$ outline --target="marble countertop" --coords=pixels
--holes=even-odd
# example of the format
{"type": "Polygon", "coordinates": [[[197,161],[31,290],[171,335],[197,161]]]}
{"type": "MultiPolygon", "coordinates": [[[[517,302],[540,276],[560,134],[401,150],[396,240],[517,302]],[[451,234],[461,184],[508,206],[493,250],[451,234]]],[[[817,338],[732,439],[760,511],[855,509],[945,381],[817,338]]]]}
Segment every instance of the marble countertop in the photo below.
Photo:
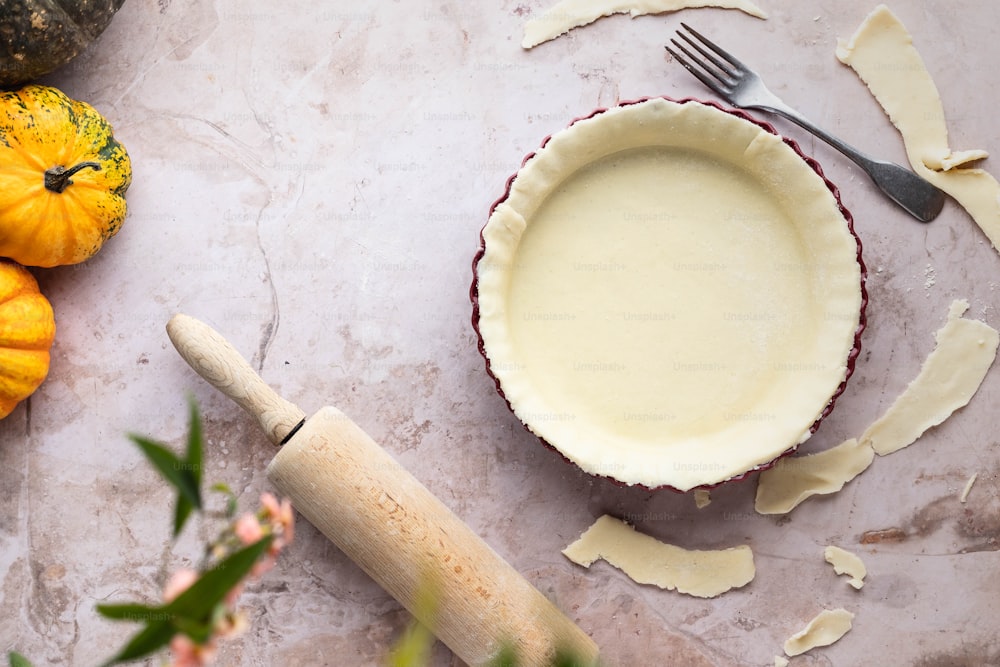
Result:
{"type": "MultiPolygon", "coordinates": [[[[179,445],[186,431],[188,394],[195,396],[205,416],[206,480],[227,482],[249,508],[269,486],[263,472],[274,451],[252,419],[190,371],[168,341],[163,326],[176,311],[196,316],[222,332],[281,394],[310,413],[327,403],[339,406],[598,642],[608,665],[762,666],[772,664],[784,641],[824,607],[844,607],[856,613],[854,629],[839,643],[792,660],[792,666],[884,664],[922,666],[999,664],[1000,459],[994,418],[1000,379],[995,367],[970,405],[908,449],[876,463],[837,495],[809,501],[785,517],[764,517],[753,512],[754,479],[713,490],[711,506],[698,511],[689,495],[625,488],[587,477],[544,448],[513,418],[487,376],[470,323],[470,265],[488,209],[523,159],[547,135],[596,108],[650,95],[708,97],[704,88],[666,55],[661,47],[683,19],[758,67],[773,90],[826,128],[873,154],[904,162],[903,143],[863,84],[834,57],[837,38],[851,35],[874,2],[762,0],[765,22],[735,11],[698,9],[656,16],[608,18],[527,52],[519,47],[524,22],[548,7],[541,0],[508,1],[473,7],[455,0],[337,4],[306,0],[252,5],[224,0],[128,0],[100,41],[46,81],[107,115],[134,160],[128,219],[121,232],[85,265],[34,272],[55,309],[58,327],[50,375],[38,392],[0,424],[0,650],[18,649],[40,665],[95,665],[134,631],[98,617],[94,604],[120,599],[156,599],[166,573],[194,559],[211,530],[197,525],[172,545],[167,510],[173,497],[125,435],[137,431],[179,445]],[[602,562],[585,571],[559,553],[603,512],[623,517],[658,538],[689,548],[753,547],[758,573],[751,585],[708,601],[636,584],[602,562]],[[827,543],[861,554],[870,573],[862,591],[852,590],[822,559],[827,543]],[[973,472],[980,476],[965,505],[957,497],[973,472]]],[[[968,216],[951,200],[935,222],[921,226],[880,196],[854,164],[792,125],[775,119],[774,125],[819,160],[854,216],[869,269],[869,324],[855,375],[833,413],[802,451],[818,451],[861,433],[914,377],[954,299],[969,299],[970,316],[1000,327],[1000,257],[968,216]]],[[[409,620],[404,610],[304,520],[276,568],[242,596],[251,628],[221,648],[219,665],[375,665],[409,620]]],[[[996,7],[992,0],[910,0],[889,5],[908,27],[941,92],[953,148],[997,150],[996,7]]],[[[439,644],[432,664],[458,664],[439,644]]]]}

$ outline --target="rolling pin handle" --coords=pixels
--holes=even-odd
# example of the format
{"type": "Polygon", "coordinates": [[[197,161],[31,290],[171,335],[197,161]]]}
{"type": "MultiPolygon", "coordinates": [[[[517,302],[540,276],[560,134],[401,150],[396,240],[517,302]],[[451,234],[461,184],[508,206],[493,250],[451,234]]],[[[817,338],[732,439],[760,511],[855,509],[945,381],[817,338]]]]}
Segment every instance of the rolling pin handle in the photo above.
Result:
{"type": "Polygon", "coordinates": [[[234,347],[212,328],[195,318],[182,314],[175,314],[167,324],[168,336],[182,358],[203,378],[239,405],[257,420],[271,442],[278,445],[286,441],[305,419],[305,412],[280,396],[264,382],[234,347]]]}

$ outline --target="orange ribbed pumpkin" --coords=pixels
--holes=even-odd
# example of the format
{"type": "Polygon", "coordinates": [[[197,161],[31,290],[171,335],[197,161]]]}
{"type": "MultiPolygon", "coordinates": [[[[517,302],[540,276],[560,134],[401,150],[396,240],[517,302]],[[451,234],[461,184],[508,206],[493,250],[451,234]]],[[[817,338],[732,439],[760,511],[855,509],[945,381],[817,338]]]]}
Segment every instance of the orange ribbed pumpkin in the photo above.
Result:
{"type": "Polygon", "coordinates": [[[9,260],[0,260],[0,420],[10,414],[18,404],[32,394],[47,376],[50,362],[50,351],[55,335],[55,325],[53,311],[49,302],[40,292],[37,282],[27,269],[9,260]]]}

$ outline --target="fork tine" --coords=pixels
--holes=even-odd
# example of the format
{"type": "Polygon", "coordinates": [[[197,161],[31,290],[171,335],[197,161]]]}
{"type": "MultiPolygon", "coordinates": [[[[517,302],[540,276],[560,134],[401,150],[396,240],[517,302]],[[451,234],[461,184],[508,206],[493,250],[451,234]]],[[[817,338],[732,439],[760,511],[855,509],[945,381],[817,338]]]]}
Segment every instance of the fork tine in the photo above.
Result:
{"type": "MultiPolygon", "coordinates": [[[[702,62],[698,63],[704,68],[709,69],[708,65],[703,61],[708,61],[718,70],[731,79],[737,79],[739,72],[728,63],[724,62],[702,47],[693,41],[686,35],[678,32],[678,36],[702,56],[702,62]]],[[[679,49],[684,46],[675,40],[672,40],[679,49]]],[[[697,61],[693,53],[687,52],[690,57],[697,61]]]]}
{"type": "Polygon", "coordinates": [[[690,33],[709,49],[727,62],[725,64],[695,43],[685,34],[678,32],[678,35],[690,44],[718,67],[732,76],[734,71],[747,71],[748,69],[741,61],[683,22],[681,22],[681,26],[690,33]]]}
{"type": "Polygon", "coordinates": [[[671,56],[693,75],[709,88],[721,96],[726,97],[731,91],[722,85],[731,86],[732,82],[722,80],[717,73],[707,68],[682,45],[675,40],[671,40],[675,47],[692,60],[690,62],[668,46],[663,46],[671,56]],[[699,68],[692,64],[694,62],[698,63],[704,70],[699,68]]]}

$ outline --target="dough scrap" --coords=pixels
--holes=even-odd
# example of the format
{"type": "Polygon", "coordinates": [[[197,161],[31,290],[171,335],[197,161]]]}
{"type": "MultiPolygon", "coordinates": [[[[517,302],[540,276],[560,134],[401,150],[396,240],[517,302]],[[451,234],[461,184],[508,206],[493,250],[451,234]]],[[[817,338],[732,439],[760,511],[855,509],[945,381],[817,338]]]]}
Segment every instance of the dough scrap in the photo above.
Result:
{"type": "Polygon", "coordinates": [[[784,650],[787,656],[797,656],[814,648],[833,644],[845,635],[851,628],[854,615],[843,608],[832,610],[824,610],[807,624],[803,630],[791,636],[784,644],[784,650]]]}
{"type": "Polygon", "coordinates": [[[864,579],[867,574],[866,566],[858,556],[839,547],[831,545],[825,548],[824,553],[825,560],[833,566],[835,573],[839,575],[846,574],[851,577],[848,583],[855,589],[861,589],[864,584],[864,579]]]}
{"type": "Polygon", "coordinates": [[[774,661],[774,667],[788,667],[789,663],[786,657],[780,656],[775,656],[774,661]]]}
{"type": "Polygon", "coordinates": [[[605,16],[624,13],[629,13],[632,18],[640,15],[653,14],[676,11],[686,8],[705,7],[715,7],[729,9],[738,9],[757,18],[766,19],[766,14],[759,8],[747,0],[560,0],[540,17],[528,21],[525,27],[522,47],[528,49],[560,36],[574,28],[587,25],[605,16]]]}
{"type": "Polygon", "coordinates": [[[960,496],[960,502],[964,504],[967,502],[970,492],[978,477],[978,473],[974,473],[968,480],[960,496]]]}
{"type": "Polygon", "coordinates": [[[942,103],[936,86],[904,25],[885,5],[880,5],[868,15],[850,40],[839,40],[836,53],[839,60],[853,69],[865,83],[901,134],[910,164],[915,172],[956,199],[982,229],[994,247],[1000,250],[1000,185],[994,177],[980,168],[962,168],[969,162],[987,157],[987,152],[979,150],[953,152],[949,146],[942,103]]]}
{"type": "Polygon", "coordinates": [[[702,509],[711,503],[711,492],[706,489],[696,489],[693,493],[695,504],[698,509],[702,509]]]}
{"type": "Polygon", "coordinates": [[[985,159],[989,156],[987,152],[983,150],[974,149],[956,152],[951,152],[946,156],[929,156],[924,158],[924,163],[927,167],[936,171],[948,171],[954,168],[963,166],[971,162],[985,159]]]}
{"type": "Polygon", "coordinates": [[[850,439],[832,448],[812,455],[782,458],[773,468],[760,473],[755,501],[755,510],[762,514],[781,514],[789,512],[806,499],[814,495],[822,495],[835,493],[869,466],[874,458],[874,452],[870,446],[855,439],[850,439]]]}
{"type": "Polygon", "coordinates": [[[978,389],[995,358],[1000,338],[998,332],[981,321],[962,319],[961,314],[969,307],[965,300],[956,300],[951,306],[947,323],[936,334],[936,347],[924,362],[917,376],[882,416],[862,434],[860,441],[871,446],[878,455],[887,455],[910,445],[928,429],[941,423],[959,408],[967,404],[978,389]]]}
{"type": "Polygon", "coordinates": [[[755,576],[752,550],[746,545],[715,551],[694,551],[663,543],[653,537],[637,532],[631,525],[605,514],[562,552],[569,560],[588,568],[595,560],[602,559],[622,571],[637,583],[648,584],[702,598],[716,597],[729,590],[747,585],[755,576]]]}

